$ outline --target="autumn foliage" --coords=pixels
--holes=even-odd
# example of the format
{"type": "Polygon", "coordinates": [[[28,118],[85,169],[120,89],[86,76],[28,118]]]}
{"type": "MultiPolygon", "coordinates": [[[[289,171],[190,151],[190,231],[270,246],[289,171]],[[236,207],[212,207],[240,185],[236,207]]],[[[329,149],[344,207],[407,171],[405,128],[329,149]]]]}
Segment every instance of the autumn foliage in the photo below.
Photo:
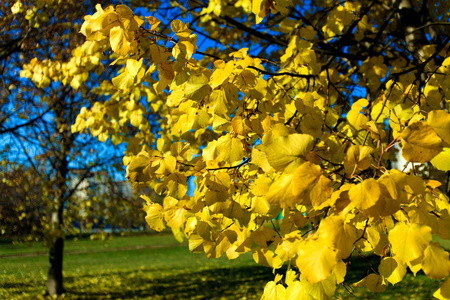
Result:
{"type": "MultiPolygon", "coordinates": [[[[325,1],[303,4],[299,1],[238,1],[216,0],[205,4],[201,1],[182,1],[172,4],[187,17],[166,22],[149,7],[149,16],[141,16],[125,5],[103,7],[97,5],[95,14],[86,16],[80,32],[86,36],[86,43],[75,51],[76,68],[63,65],[37,79],[35,69],[50,67],[51,62],[32,61],[22,74],[44,85],[56,76],[77,85],[82,82],[84,72],[102,72],[106,53],[113,55],[108,64],[122,67],[117,76],[101,83],[91,92],[110,96],[107,101],[97,103],[90,109],[82,109],[72,131],[89,131],[100,139],[129,144],[122,161],[127,167],[127,178],[135,185],[149,186],[166,198],[159,204],[145,195],[148,224],[158,232],[169,226],[178,238],[187,237],[191,252],[205,252],[210,259],[226,255],[230,260],[251,251],[256,262],[274,269],[289,265],[285,275],[278,275],[265,286],[263,299],[328,299],[333,297],[337,285],[344,283],[347,267],[355,253],[372,253],[380,257],[380,267],[368,270],[368,276],[355,284],[378,292],[401,281],[408,267],[414,274],[421,270],[429,277],[440,280],[450,275],[449,254],[432,237],[450,238],[450,208],[445,177],[450,168],[450,62],[448,42],[448,3],[444,1],[361,1],[339,2],[325,1]],[[390,164],[402,155],[410,169],[392,169],[390,164]],[[188,194],[188,180],[195,178],[196,190],[188,194]],[[213,45],[200,52],[199,38],[213,45]],[[271,221],[281,213],[283,217],[279,228],[271,221]],[[130,137],[128,124],[139,130],[130,137]]],[[[441,299],[450,299],[450,283],[448,279],[434,295],[441,299]]]]}

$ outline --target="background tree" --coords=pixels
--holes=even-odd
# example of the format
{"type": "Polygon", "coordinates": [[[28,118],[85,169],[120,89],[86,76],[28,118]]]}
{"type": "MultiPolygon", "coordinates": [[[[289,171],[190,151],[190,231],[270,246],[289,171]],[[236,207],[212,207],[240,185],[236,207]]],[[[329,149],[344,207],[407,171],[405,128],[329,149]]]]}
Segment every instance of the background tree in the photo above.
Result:
{"type": "MultiPolygon", "coordinates": [[[[83,44],[83,36],[78,33],[89,1],[2,1],[0,5],[2,36],[0,47],[1,78],[0,109],[0,125],[2,166],[0,170],[2,179],[2,201],[0,205],[1,221],[0,226],[3,234],[28,241],[43,239],[50,248],[47,293],[52,296],[63,292],[62,265],[65,234],[80,234],[76,224],[83,223],[92,228],[92,222],[112,222],[124,229],[135,225],[128,220],[139,220],[141,204],[122,193],[116,195],[96,192],[86,201],[81,201],[78,190],[88,177],[101,174],[108,177],[94,182],[112,182],[121,168],[121,153],[125,148],[97,142],[97,138],[72,132],[70,128],[82,107],[93,108],[93,103],[103,98],[91,92],[98,87],[98,82],[117,71],[112,67],[105,70],[101,61],[105,56],[97,45],[83,44]],[[118,209],[108,209],[112,206],[118,209]]],[[[98,140],[107,141],[100,136],[98,140]]]]}
{"type": "MultiPolygon", "coordinates": [[[[449,238],[448,174],[450,149],[449,78],[449,9],[447,1],[274,1],[270,0],[242,1],[219,0],[206,2],[195,0],[151,4],[143,10],[146,22],[125,5],[104,8],[96,6],[97,12],[86,18],[81,30],[89,43],[106,44],[118,57],[112,64],[123,66],[120,74],[112,79],[112,85],[102,82],[103,92],[112,96],[92,110],[83,110],[72,127],[74,131],[99,130],[116,140],[124,135],[120,127],[130,123],[140,130],[129,141],[126,155],[127,177],[136,185],[150,186],[166,196],[163,205],[148,200],[146,221],[157,231],[170,226],[178,236],[187,236],[191,252],[204,252],[211,259],[225,254],[231,259],[251,250],[256,262],[278,270],[285,263],[289,270],[266,285],[263,299],[332,298],[337,284],[342,284],[353,253],[372,252],[380,257],[380,267],[368,269],[368,275],[356,284],[377,292],[402,280],[408,266],[413,273],[423,270],[428,277],[439,280],[450,276],[449,254],[431,236],[449,238]],[[390,169],[390,162],[396,158],[396,146],[401,148],[403,157],[412,168],[410,172],[390,169]],[[158,127],[140,123],[152,114],[160,115],[158,127]],[[272,227],[270,221],[282,211],[283,217],[279,231],[272,227]],[[187,194],[188,178],[195,178],[196,188],[192,196],[187,194]],[[302,230],[308,222],[314,230],[302,230]]],[[[442,299],[450,298],[450,283],[448,279],[434,295],[442,299]]],[[[135,6],[146,5],[138,1],[132,1],[135,6]]]]}

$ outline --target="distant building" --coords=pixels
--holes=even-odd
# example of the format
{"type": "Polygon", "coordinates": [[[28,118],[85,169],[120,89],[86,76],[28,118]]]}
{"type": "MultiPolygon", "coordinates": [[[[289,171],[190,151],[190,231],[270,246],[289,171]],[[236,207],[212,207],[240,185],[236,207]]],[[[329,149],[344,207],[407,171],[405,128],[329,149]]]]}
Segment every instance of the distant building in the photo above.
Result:
{"type": "Polygon", "coordinates": [[[131,184],[125,180],[115,181],[105,172],[96,172],[79,182],[78,175],[70,181],[71,188],[76,188],[71,201],[66,205],[77,205],[78,209],[68,211],[77,211],[76,215],[72,216],[72,222],[75,227],[79,229],[81,233],[88,233],[104,231],[107,232],[114,232],[148,230],[148,226],[145,221],[145,213],[143,209],[144,200],[141,199],[139,191],[132,189],[131,184]]]}

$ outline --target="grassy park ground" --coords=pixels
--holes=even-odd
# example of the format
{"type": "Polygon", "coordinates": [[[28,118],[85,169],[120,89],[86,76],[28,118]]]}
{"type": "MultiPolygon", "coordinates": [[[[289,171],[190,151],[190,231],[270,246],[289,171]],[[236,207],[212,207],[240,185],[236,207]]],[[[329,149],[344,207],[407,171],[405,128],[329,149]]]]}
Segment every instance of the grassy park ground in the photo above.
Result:
{"type": "MultiPolygon", "coordinates": [[[[250,253],[243,255],[237,259],[230,261],[225,257],[218,259],[207,259],[204,254],[190,254],[186,243],[180,244],[169,234],[151,234],[153,235],[120,236],[108,241],[92,241],[88,239],[81,239],[77,241],[67,240],[65,244],[64,269],[66,294],[61,299],[259,299],[266,282],[273,279],[272,270],[255,264],[250,253]]],[[[46,276],[48,256],[45,248],[38,243],[31,247],[24,245],[14,246],[8,241],[0,241],[0,299],[41,299],[46,282],[46,276]]],[[[432,295],[439,287],[441,283],[430,279],[420,273],[415,277],[408,273],[403,282],[389,287],[384,293],[372,294],[363,288],[354,290],[349,284],[338,288],[338,296],[342,299],[433,299],[432,295]]],[[[364,277],[371,262],[368,258],[354,257],[346,279],[346,283],[352,283],[364,277]]]]}

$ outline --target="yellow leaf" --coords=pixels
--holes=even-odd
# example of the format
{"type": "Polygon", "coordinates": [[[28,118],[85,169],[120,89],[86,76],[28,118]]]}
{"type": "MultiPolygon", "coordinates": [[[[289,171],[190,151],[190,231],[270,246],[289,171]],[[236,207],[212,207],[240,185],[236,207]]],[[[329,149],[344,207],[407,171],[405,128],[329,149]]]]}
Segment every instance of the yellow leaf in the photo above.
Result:
{"type": "Polygon", "coordinates": [[[322,219],[317,232],[322,240],[331,248],[337,250],[337,258],[339,259],[348,257],[351,253],[353,245],[357,238],[355,228],[351,225],[344,223],[344,219],[339,216],[330,216],[322,219]]]}
{"type": "Polygon", "coordinates": [[[355,173],[355,171],[361,171],[369,168],[372,160],[370,155],[373,151],[373,148],[368,146],[352,145],[347,151],[344,163],[345,171],[349,176],[355,173]]]}
{"type": "Polygon", "coordinates": [[[154,31],[159,25],[161,22],[160,20],[153,16],[148,16],[150,17],[145,17],[145,18],[149,23],[151,25],[151,29],[150,30],[154,31]]]}
{"type": "Polygon", "coordinates": [[[259,176],[254,182],[252,186],[251,187],[251,193],[256,196],[265,196],[267,193],[269,189],[272,182],[273,181],[269,178],[265,176],[259,176]]]}
{"type": "Polygon", "coordinates": [[[265,15],[265,0],[252,0],[252,11],[255,15],[256,21],[255,19],[256,24],[258,24],[264,19],[265,15]]]}
{"type": "Polygon", "coordinates": [[[384,292],[386,288],[386,287],[382,282],[382,277],[379,275],[372,273],[371,273],[360,281],[354,284],[354,286],[359,287],[365,287],[369,289],[370,291],[375,292],[384,292]]]}
{"type": "Polygon", "coordinates": [[[387,118],[388,118],[389,114],[389,109],[381,102],[379,102],[373,106],[371,110],[371,117],[374,121],[379,115],[381,116],[377,119],[377,123],[384,123],[387,118]]]}
{"type": "Polygon", "coordinates": [[[193,234],[189,236],[189,250],[194,253],[198,253],[202,251],[203,251],[203,245],[205,241],[200,235],[196,234],[193,234]]]}
{"type": "Polygon", "coordinates": [[[294,175],[292,179],[293,183],[292,191],[294,195],[303,198],[307,195],[317,181],[321,174],[322,174],[322,170],[320,166],[312,163],[308,161],[306,161],[295,170],[294,175]]]}
{"type": "Polygon", "coordinates": [[[441,300],[449,300],[450,298],[450,278],[447,278],[447,279],[443,284],[433,295],[435,297],[441,300]]]}
{"type": "Polygon", "coordinates": [[[379,204],[379,206],[383,208],[381,212],[380,211],[380,216],[387,216],[395,214],[400,208],[400,202],[399,200],[392,197],[392,194],[390,194],[388,188],[390,187],[386,187],[379,179],[379,186],[381,190],[381,194],[379,204]]]}
{"type": "Polygon", "coordinates": [[[244,149],[242,143],[242,141],[237,138],[231,137],[231,134],[227,134],[214,141],[210,142],[207,147],[203,151],[203,158],[207,161],[214,161],[218,163],[222,163],[235,164],[242,161],[244,154],[244,149]]]}
{"type": "Polygon", "coordinates": [[[432,242],[427,247],[424,252],[424,256],[422,264],[422,268],[426,275],[431,278],[439,280],[446,276],[450,275],[450,266],[449,253],[446,251],[437,243],[432,242]]]}
{"type": "Polygon", "coordinates": [[[205,242],[203,247],[204,247],[205,254],[206,254],[208,258],[218,258],[222,256],[232,245],[228,237],[225,233],[221,233],[215,240],[213,243],[211,243],[205,242]]]}
{"type": "Polygon", "coordinates": [[[116,5],[115,9],[120,16],[127,19],[131,19],[133,16],[134,15],[133,12],[128,6],[119,4],[120,5],[116,5]]]}
{"type": "Polygon", "coordinates": [[[417,272],[418,272],[422,269],[422,265],[421,263],[422,257],[421,257],[407,263],[408,266],[411,272],[416,276],[417,272]]]}
{"type": "Polygon", "coordinates": [[[142,123],[144,119],[142,110],[138,109],[133,111],[130,116],[130,121],[131,125],[136,126],[134,127],[139,127],[142,123]]]}
{"type": "Polygon", "coordinates": [[[363,128],[361,126],[367,123],[368,119],[365,115],[360,112],[363,108],[368,106],[368,101],[365,99],[360,99],[353,104],[351,109],[347,115],[347,119],[350,125],[351,125],[355,128],[353,129],[359,130],[363,128]]]}
{"type": "Polygon", "coordinates": [[[312,41],[316,38],[316,32],[312,26],[308,25],[304,27],[303,26],[300,30],[300,33],[301,37],[307,40],[312,41]]]}
{"type": "Polygon", "coordinates": [[[18,1],[17,0],[11,8],[11,12],[14,14],[17,14],[23,11],[24,10],[23,5],[23,3],[19,0],[18,1]]]}
{"type": "Polygon", "coordinates": [[[253,249],[253,258],[255,262],[261,265],[268,267],[273,267],[273,258],[274,254],[273,251],[265,247],[264,248],[260,247],[257,247],[253,249]]]}
{"type": "Polygon", "coordinates": [[[168,195],[177,199],[181,199],[187,192],[188,188],[187,183],[187,179],[185,175],[180,173],[173,173],[171,174],[165,178],[164,183],[166,185],[167,189],[167,193],[168,195]]]}
{"type": "Polygon", "coordinates": [[[423,256],[425,250],[430,243],[432,238],[431,232],[431,228],[429,226],[418,224],[413,224],[409,225],[402,223],[397,223],[393,229],[389,233],[388,237],[392,247],[395,256],[399,259],[405,262],[410,262],[423,256]]]}
{"type": "Polygon", "coordinates": [[[172,227],[172,232],[176,240],[180,243],[182,243],[184,241],[185,235],[181,227],[175,228],[176,227],[172,227]]]}
{"type": "Polygon", "coordinates": [[[160,82],[163,82],[164,79],[168,82],[164,84],[170,83],[174,78],[174,71],[172,67],[172,64],[165,62],[162,63],[158,65],[158,69],[160,77],[160,82]]]}
{"type": "Polygon", "coordinates": [[[253,232],[252,231],[251,238],[254,243],[262,247],[266,247],[272,243],[274,241],[277,234],[275,230],[269,227],[265,227],[261,229],[253,232]]]}
{"type": "Polygon", "coordinates": [[[182,89],[177,89],[173,91],[172,92],[171,94],[167,96],[167,100],[166,104],[171,107],[175,107],[179,105],[183,99],[184,94],[184,90],[182,89]]]}
{"type": "Polygon", "coordinates": [[[410,125],[404,130],[400,136],[402,139],[403,143],[402,155],[407,161],[412,162],[424,163],[429,161],[433,158],[443,150],[442,144],[442,140],[436,133],[432,127],[422,122],[415,122],[410,125]]]}
{"type": "Polygon", "coordinates": [[[133,75],[129,73],[127,69],[123,71],[117,76],[112,79],[112,82],[114,86],[123,92],[127,92],[134,84],[134,80],[135,80],[133,75]]]}
{"type": "Polygon", "coordinates": [[[333,269],[337,263],[337,251],[334,250],[327,246],[327,244],[318,240],[306,240],[300,244],[296,261],[296,264],[302,274],[309,282],[313,284],[323,280],[330,276],[333,269]]]}
{"type": "Polygon", "coordinates": [[[273,140],[271,144],[267,146],[265,151],[267,156],[268,161],[275,170],[282,170],[288,173],[294,171],[305,160],[305,156],[311,151],[314,139],[311,135],[303,134],[292,134],[285,136],[281,136],[273,140]]]}
{"type": "Polygon", "coordinates": [[[287,286],[294,284],[294,282],[296,279],[298,275],[294,270],[289,270],[289,268],[286,272],[286,277],[285,282],[287,286]]]}
{"type": "Polygon", "coordinates": [[[393,285],[394,285],[402,280],[406,273],[406,267],[404,263],[397,258],[395,257],[386,257],[382,259],[378,268],[380,275],[384,278],[382,279],[386,280],[393,285]]]}
{"type": "Polygon", "coordinates": [[[128,40],[124,30],[121,26],[114,26],[110,31],[110,40],[111,48],[113,51],[121,56],[126,56],[132,52],[132,45],[130,41],[128,40]]]}
{"type": "Polygon", "coordinates": [[[154,63],[162,63],[166,61],[169,55],[170,54],[164,51],[166,50],[162,47],[156,44],[151,44],[149,47],[152,58],[154,63]]]}
{"type": "MultiPolygon", "coordinates": [[[[441,238],[446,239],[450,239],[450,216],[447,209],[445,209],[440,211],[440,216],[438,224],[439,227],[438,234],[441,238]]],[[[448,200],[446,199],[444,203],[445,203],[446,207],[448,204],[448,200]]]]}
{"type": "Polygon", "coordinates": [[[157,231],[161,231],[166,228],[165,227],[164,216],[162,212],[163,209],[161,205],[156,203],[153,203],[148,205],[144,208],[147,214],[145,218],[146,221],[152,229],[157,231]]]}
{"type": "MultiPolygon", "coordinates": [[[[398,170],[393,169],[389,171],[388,175],[383,175],[380,180],[387,188],[386,181],[382,180],[386,176],[391,180],[393,180],[396,187],[397,192],[392,193],[390,197],[395,197],[395,194],[397,194],[397,198],[400,203],[405,204],[409,204],[412,199],[417,195],[424,194],[425,192],[425,185],[422,179],[416,176],[412,175],[408,175],[398,170]]],[[[393,192],[393,189],[390,190],[393,192]]]]}
{"type": "Polygon", "coordinates": [[[365,242],[367,248],[364,248],[363,251],[372,251],[376,254],[380,256],[383,256],[386,248],[389,244],[387,234],[383,233],[385,232],[380,232],[374,227],[371,226],[366,229],[367,238],[367,242],[365,242]]]}
{"type": "MultiPolygon", "coordinates": [[[[221,214],[229,219],[235,220],[237,224],[248,224],[250,219],[250,215],[249,211],[241,206],[238,202],[234,201],[229,198],[224,201],[225,202],[220,202],[220,199],[208,199],[207,195],[212,191],[207,191],[205,197],[205,204],[209,205],[208,200],[211,204],[211,202],[216,202],[209,207],[210,211],[217,214],[221,214]]],[[[230,196],[228,193],[220,193],[223,194],[230,196]]],[[[241,196],[242,199],[246,197],[241,196]]]]}
{"type": "Polygon", "coordinates": [[[362,213],[368,217],[376,217],[380,215],[384,208],[382,205],[379,205],[381,193],[380,185],[374,178],[370,178],[365,180],[361,183],[357,185],[352,187],[349,192],[349,197],[352,203],[356,208],[360,209],[362,213]]]}
{"type": "Polygon", "coordinates": [[[444,147],[442,152],[441,152],[437,155],[431,160],[432,165],[436,167],[438,170],[445,171],[450,171],[450,148],[446,147],[444,147]]]}
{"type": "Polygon", "coordinates": [[[317,108],[313,109],[315,110],[311,110],[307,113],[303,115],[302,120],[300,127],[301,131],[305,134],[309,134],[315,138],[319,138],[322,134],[323,117],[321,111],[317,108]]]}
{"type": "Polygon", "coordinates": [[[88,20],[83,25],[80,32],[86,35],[89,40],[95,40],[99,41],[107,37],[109,31],[113,26],[117,26],[119,23],[119,16],[114,10],[113,6],[109,6],[104,10],[102,9],[100,4],[97,4],[96,7],[97,12],[88,20]]]}
{"type": "Polygon", "coordinates": [[[339,284],[343,282],[344,282],[347,271],[347,266],[341,259],[336,265],[332,272],[336,279],[336,283],[339,284]]]}
{"type": "Polygon", "coordinates": [[[186,84],[185,91],[185,97],[186,97],[193,100],[200,100],[210,93],[210,87],[208,84],[208,78],[202,73],[195,75],[191,75],[186,84]]]}
{"type": "Polygon", "coordinates": [[[266,195],[267,201],[271,204],[278,205],[284,208],[290,207],[294,206],[295,200],[294,196],[292,192],[292,182],[293,174],[286,174],[284,173],[272,183],[266,195]]]}
{"type": "Polygon", "coordinates": [[[126,170],[126,178],[132,183],[143,183],[149,181],[153,172],[151,170],[151,160],[147,152],[140,152],[131,162],[128,166],[126,170]]]}
{"type": "Polygon", "coordinates": [[[307,280],[303,273],[300,278],[301,283],[303,290],[304,295],[300,299],[310,300],[315,299],[328,300],[332,300],[336,290],[336,281],[335,276],[332,275],[324,280],[317,282],[313,284],[307,280]]]}
{"type": "MultiPolygon", "coordinates": [[[[230,197],[230,194],[226,191],[221,191],[208,190],[205,194],[205,204],[210,207],[211,210],[215,213],[222,213],[223,208],[224,209],[223,204],[222,206],[218,207],[217,205],[214,205],[218,202],[223,202],[227,201],[230,197]]],[[[224,205],[227,206],[227,203],[224,205]]]]}
{"type": "Polygon", "coordinates": [[[172,173],[174,172],[176,168],[177,160],[174,156],[167,154],[166,153],[163,157],[161,164],[162,165],[164,165],[163,170],[160,171],[158,168],[155,172],[157,174],[163,174],[167,175],[172,173]]]}
{"type": "Polygon", "coordinates": [[[255,196],[257,197],[253,197],[251,203],[251,208],[252,212],[259,214],[267,214],[271,208],[269,203],[266,199],[265,197],[259,197],[255,196]]]}
{"type": "Polygon", "coordinates": [[[448,146],[450,146],[450,113],[447,112],[443,110],[433,110],[435,111],[431,111],[428,115],[427,124],[430,125],[439,136],[447,145],[448,146]]]}
{"type": "Polygon", "coordinates": [[[131,59],[128,59],[126,63],[126,67],[128,71],[132,76],[136,76],[141,68],[142,67],[143,59],[142,59],[138,61],[130,58],[131,59]]]}
{"type": "Polygon", "coordinates": [[[329,200],[333,192],[333,183],[330,179],[325,176],[321,175],[316,183],[313,187],[310,193],[309,197],[314,208],[318,210],[324,207],[332,205],[329,200]]]}
{"type": "MultiPolygon", "coordinates": [[[[234,62],[232,61],[228,61],[223,68],[217,68],[212,75],[210,80],[211,84],[211,86],[213,89],[217,87],[223,83],[232,73],[234,69],[234,62]]],[[[220,64],[220,60],[219,62],[215,62],[216,67],[221,65],[220,64]]]]}
{"type": "Polygon", "coordinates": [[[298,281],[295,281],[289,284],[286,290],[286,295],[285,299],[288,300],[312,300],[314,299],[310,296],[305,294],[302,284],[298,281]]]}
{"type": "Polygon", "coordinates": [[[233,259],[238,257],[240,254],[245,253],[251,251],[252,245],[251,239],[249,237],[250,232],[247,227],[246,229],[245,227],[242,231],[238,228],[233,226],[230,229],[234,230],[236,232],[237,236],[236,241],[232,244],[235,245],[228,250],[227,251],[227,255],[229,259],[233,259]]]}
{"type": "Polygon", "coordinates": [[[276,170],[269,164],[265,150],[265,148],[262,144],[257,146],[252,148],[252,153],[251,157],[252,157],[251,163],[256,165],[260,167],[265,173],[270,174],[274,172],[276,170]]]}
{"type": "Polygon", "coordinates": [[[174,46],[172,50],[172,54],[175,59],[179,61],[185,60],[189,60],[192,56],[195,50],[195,45],[189,41],[180,41],[174,46]]]}
{"type": "Polygon", "coordinates": [[[243,118],[240,116],[236,116],[232,119],[231,124],[232,126],[234,131],[241,136],[246,137],[247,137],[248,132],[252,131],[251,130],[250,126],[249,128],[249,123],[248,119],[244,118],[243,118]]]}
{"type": "Polygon", "coordinates": [[[187,32],[191,32],[187,26],[180,20],[174,20],[173,22],[172,20],[171,27],[172,31],[178,34],[178,33],[187,32]]]}
{"type": "Polygon", "coordinates": [[[210,97],[212,111],[216,114],[221,115],[227,115],[229,102],[227,98],[227,94],[225,90],[223,89],[217,89],[211,92],[209,99],[210,97]]]}
{"type": "Polygon", "coordinates": [[[229,175],[225,172],[216,172],[209,175],[208,176],[205,185],[211,190],[219,192],[228,192],[226,191],[230,188],[231,182],[230,184],[231,179],[229,175]]]}
{"type": "Polygon", "coordinates": [[[285,287],[281,284],[277,284],[273,281],[271,281],[266,284],[261,300],[285,300],[286,298],[286,291],[285,287]]]}
{"type": "Polygon", "coordinates": [[[180,228],[186,221],[185,215],[187,211],[184,207],[180,207],[176,205],[164,209],[164,218],[168,225],[172,228],[180,228]]]}
{"type": "Polygon", "coordinates": [[[358,111],[356,111],[352,109],[353,110],[350,110],[346,117],[348,121],[354,128],[354,129],[358,130],[362,129],[362,126],[367,123],[368,120],[366,116],[358,111]]]}

